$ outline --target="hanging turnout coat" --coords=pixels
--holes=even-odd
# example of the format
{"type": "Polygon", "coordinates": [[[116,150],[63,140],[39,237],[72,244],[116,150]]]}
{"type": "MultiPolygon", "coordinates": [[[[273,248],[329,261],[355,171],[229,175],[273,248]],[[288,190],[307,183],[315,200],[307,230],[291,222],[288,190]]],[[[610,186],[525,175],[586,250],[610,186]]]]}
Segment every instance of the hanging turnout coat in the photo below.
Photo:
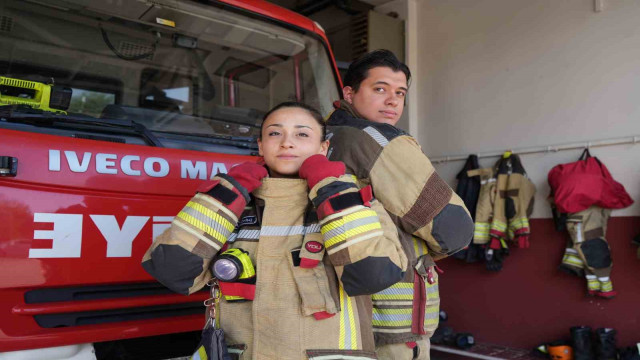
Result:
{"type": "Polygon", "coordinates": [[[519,247],[528,247],[528,240],[530,233],[530,228],[528,219],[533,210],[535,190],[535,186],[527,177],[518,155],[509,154],[502,158],[491,168],[472,170],[468,172],[469,176],[479,176],[482,184],[477,206],[475,222],[474,243],[479,244],[488,244],[492,249],[508,248],[506,241],[512,241],[517,243],[519,247]]]}
{"type": "Polygon", "coordinates": [[[371,321],[372,303],[369,294],[391,285],[403,276],[407,262],[390,219],[377,201],[363,201],[350,176],[323,179],[309,192],[305,180],[265,178],[250,198],[232,177],[220,173],[206,192],[198,193],[175,218],[171,227],[158,238],[144,256],[142,266],[166,286],[177,292],[189,294],[201,289],[211,278],[210,265],[217,253],[224,248],[240,248],[247,251],[256,269],[256,281],[253,292],[226,292],[225,288],[234,290],[235,283],[221,284],[222,295],[244,295],[254,300],[237,302],[222,298],[217,313],[228,344],[234,351],[245,349],[239,359],[375,359],[375,351],[371,321]],[[305,251],[317,252],[318,244],[322,244],[322,261],[312,268],[301,268],[299,259],[305,251]],[[316,200],[317,214],[310,205],[309,199],[316,200]],[[309,248],[304,245],[311,242],[316,246],[309,248]]]}

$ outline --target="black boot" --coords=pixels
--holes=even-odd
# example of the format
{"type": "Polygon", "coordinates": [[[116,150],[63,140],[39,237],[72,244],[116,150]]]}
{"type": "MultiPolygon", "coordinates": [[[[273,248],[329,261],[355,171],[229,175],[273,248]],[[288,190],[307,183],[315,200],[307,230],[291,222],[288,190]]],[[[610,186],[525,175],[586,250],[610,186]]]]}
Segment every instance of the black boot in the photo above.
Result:
{"type": "Polygon", "coordinates": [[[640,360],[640,344],[637,344],[639,345],[623,348],[625,349],[620,349],[619,354],[619,359],[622,360],[640,360]]]}
{"type": "Polygon", "coordinates": [[[574,357],[575,360],[595,360],[595,355],[593,349],[591,337],[592,332],[590,327],[586,326],[575,326],[570,329],[572,339],[573,343],[574,357]]]}
{"type": "Polygon", "coordinates": [[[616,330],[611,328],[600,328],[596,330],[596,348],[597,360],[613,360],[617,359],[616,352],[616,330]]]}

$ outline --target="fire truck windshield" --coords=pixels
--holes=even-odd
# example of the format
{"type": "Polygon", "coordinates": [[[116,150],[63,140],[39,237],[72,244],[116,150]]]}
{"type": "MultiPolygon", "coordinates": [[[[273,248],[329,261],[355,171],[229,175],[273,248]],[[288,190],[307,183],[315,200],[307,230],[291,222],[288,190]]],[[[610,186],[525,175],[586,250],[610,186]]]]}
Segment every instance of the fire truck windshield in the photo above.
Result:
{"type": "MultiPolygon", "coordinates": [[[[273,106],[284,101],[301,101],[316,107],[326,116],[331,109],[331,101],[339,97],[336,79],[326,49],[315,36],[272,22],[212,5],[187,1],[135,1],[63,0],[33,1],[5,0],[0,5],[0,106],[24,106],[56,113],[56,117],[79,116],[109,120],[127,120],[140,124],[153,133],[167,147],[209,150],[204,144],[212,138],[226,138],[251,142],[257,136],[262,116],[273,106]]],[[[16,128],[16,121],[0,121],[0,128],[16,128]]],[[[214,151],[248,153],[252,147],[242,149],[219,149],[214,151]]],[[[71,136],[68,122],[64,129],[55,129],[56,134],[71,136]]],[[[40,127],[20,130],[47,132],[40,127]]],[[[139,137],[124,142],[140,143],[139,137]]]]}

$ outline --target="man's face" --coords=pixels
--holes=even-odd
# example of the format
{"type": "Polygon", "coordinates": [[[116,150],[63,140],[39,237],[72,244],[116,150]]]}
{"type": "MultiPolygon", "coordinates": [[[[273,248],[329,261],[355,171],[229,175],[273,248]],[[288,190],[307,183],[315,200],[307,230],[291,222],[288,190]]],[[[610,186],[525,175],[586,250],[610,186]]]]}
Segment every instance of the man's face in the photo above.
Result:
{"type": "Polygon", "coordinates": [[[368,120],[380,123],[386,123],[395,126],[403,113],[405,97],[408,90],[407,80],[405,74],[401,71],[394,72],[390,67],[374,67],[368,71],[368,75],[361,83],[357,92],[350,86],[344,87],[343,92],[344,99],[352,105],[359,114],[368,120]]]}

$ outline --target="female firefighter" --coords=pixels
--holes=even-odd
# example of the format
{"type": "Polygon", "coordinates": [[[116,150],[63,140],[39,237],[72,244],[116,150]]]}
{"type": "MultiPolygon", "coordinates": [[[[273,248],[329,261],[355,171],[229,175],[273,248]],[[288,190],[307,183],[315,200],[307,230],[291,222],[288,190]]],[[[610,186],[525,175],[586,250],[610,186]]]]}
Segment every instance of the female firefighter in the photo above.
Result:
{"type": "Polygon", "coordinates": [[[143,258],[142,266],[161,283],[179,293],[190,294],[201,289],[211,281],[219,284],[222,297],[215,312],[230,352],[238,354],[240,359],[300,359],[331,358],[368,359],[375,358],[370,294],[383,290],[401,279],[406,268],[407,261],[390,218],[377,201],[373,199],[369,188],[357,189],[353,176],[345,175],[344,163],[326,159],[328,146],[322,117],[317,111],[301,103],[287,102],[277,106],[265,115],[258,144],[265,166],[254,163],[244,163],[234,167],[226,174],[219,174],[203,185],[177,216],[170,227],[154,242],[143,258]]]}

